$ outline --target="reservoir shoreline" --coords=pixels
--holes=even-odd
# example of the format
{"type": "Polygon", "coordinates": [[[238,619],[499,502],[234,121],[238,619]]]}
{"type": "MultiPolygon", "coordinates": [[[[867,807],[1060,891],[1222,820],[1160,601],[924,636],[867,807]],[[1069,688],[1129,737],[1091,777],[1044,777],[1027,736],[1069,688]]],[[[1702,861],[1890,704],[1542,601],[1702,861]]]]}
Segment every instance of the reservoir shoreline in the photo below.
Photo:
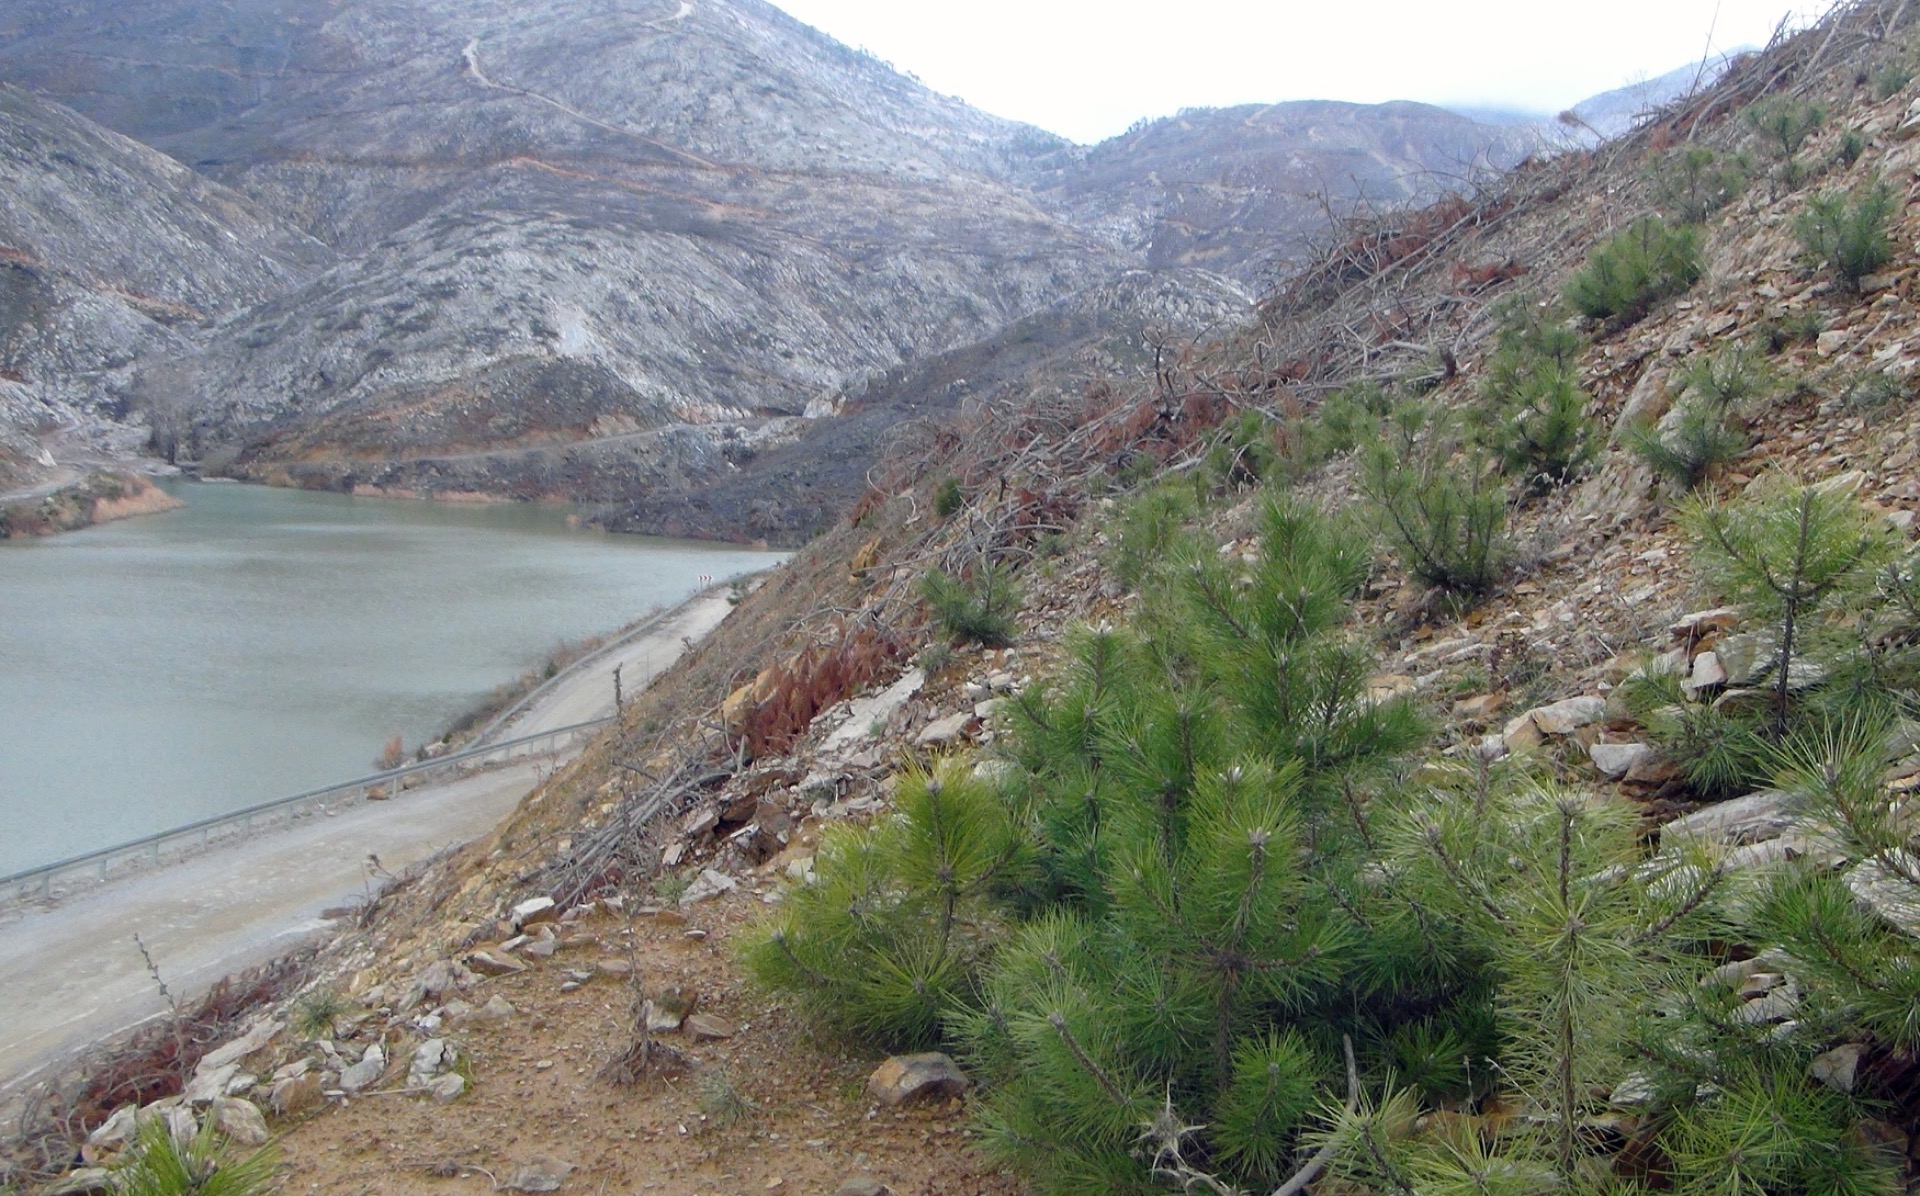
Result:
{"type": "Polygon", "coordinates": [[[175,481],[164,487],[191,500],[185,510],[0,547],[0,760],[0,815],[22,831],[0,847],[0,872],[8,874],[370,772],[382,744],[399,733],[410,750],[432,740],[501,684],[539,666],[556,642],[601,634],[650,609],[670,608],[722,579],[767,568],[782,555],[680,541],[657,541],[568,527],[564,511],[519,504],[475,507],[175,481]]]}

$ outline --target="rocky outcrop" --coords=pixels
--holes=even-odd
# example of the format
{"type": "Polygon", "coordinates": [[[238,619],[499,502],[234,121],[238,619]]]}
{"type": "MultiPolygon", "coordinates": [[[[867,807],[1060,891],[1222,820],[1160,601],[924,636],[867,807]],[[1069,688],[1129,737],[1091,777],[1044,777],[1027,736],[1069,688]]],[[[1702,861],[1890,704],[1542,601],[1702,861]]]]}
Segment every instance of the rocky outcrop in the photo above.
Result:
{"type": "Polygon", "coordinates": [[[0,502],[0,539],[48,535],[108,522],[170,510],[181,506],[181,501],[159,488],[147,477],[135,474],[95,473],[70,486],[64,486],[43,497],[0,502]]]}

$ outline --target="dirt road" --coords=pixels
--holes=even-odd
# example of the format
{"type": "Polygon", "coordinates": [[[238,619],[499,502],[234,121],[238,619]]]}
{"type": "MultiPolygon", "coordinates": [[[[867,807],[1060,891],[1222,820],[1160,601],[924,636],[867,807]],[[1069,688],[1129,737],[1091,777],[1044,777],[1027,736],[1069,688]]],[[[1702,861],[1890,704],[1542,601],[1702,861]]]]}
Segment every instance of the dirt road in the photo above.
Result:
{"type": "MultiPolygon", "coordinates": [[[[352,904],[382,879],[368,866],[371,855],[394,874],[446,847],[464,843],[491,829],[576,748],[555,756],[541,755],[440,786],[408,791],[394,801],[367,803],[281,831],[266,833],[156,871],[109,884],[49,909],[34,910],[0,927],[0,1102],[48,1066],[93,1043],[165,1011],[134,941],[138,933],[176,998],[188,1002],[225,974],[289,951],[305,936],[325,929],[322,911],[352,904]]],[[[620,663],[626,692],[636,692],[723,618],[729,609],[724,591],[710,591],[665,615],[628,643],[586,661],[559,679],[501,731],[502,736],[527,735],[612,713],[612,668],[620,663]]]]}

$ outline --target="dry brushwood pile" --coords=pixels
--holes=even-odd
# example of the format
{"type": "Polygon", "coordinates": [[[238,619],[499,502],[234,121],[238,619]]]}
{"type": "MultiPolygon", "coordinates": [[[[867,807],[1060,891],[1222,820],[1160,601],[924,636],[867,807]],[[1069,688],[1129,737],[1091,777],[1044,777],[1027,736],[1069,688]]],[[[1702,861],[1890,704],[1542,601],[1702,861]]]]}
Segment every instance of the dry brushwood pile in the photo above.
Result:
{"type": "Polygon", "coordinates": [[[188,1139],[211,1124],[234,1157],[275,1134],[283,1191],[1526,1193],[1536,1192],[1901,1193],[1920,1178],[1920,681],[1920,379],[1920,16],[1901,0],[1855,0],[1610,144],[1542,159],[1433,206],[1349,222],[1239,330],[1198,344],[1155,344],[1150,370],[973,406],[953,423],[907,429],[849,517],[750,590],[727,620],[495,834],[400,884],[224,1049],[154,1047],[153,1072],[48,1098],[16,1180],[92,1191],[149,1146],[142,1124],[188,1139]]]}

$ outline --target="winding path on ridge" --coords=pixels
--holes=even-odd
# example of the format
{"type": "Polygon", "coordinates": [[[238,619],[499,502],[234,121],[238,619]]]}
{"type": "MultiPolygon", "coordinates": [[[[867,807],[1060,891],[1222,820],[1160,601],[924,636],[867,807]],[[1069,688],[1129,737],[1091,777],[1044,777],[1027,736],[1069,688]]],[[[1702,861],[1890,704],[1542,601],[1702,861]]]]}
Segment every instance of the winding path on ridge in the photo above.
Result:
{"type": "MultiPolygon", "coordinates": [[[[188,1003],[224,976],[285,953],[328,924],[322,911],[350,905],[379,884],[368,868],[371,854],[392,874],[493,828],[577,748],[404,793],[391,801],[362,803],[340,813],[254,836],[166,867],[102,886],[49,908],[33,908],[0,926],[0,1105],[48,1068],[93,1044],[167,1011],[133,939],[138,934],[176,998],[188,1003]]],[[[516,737],[586,721],[613,713],[612,670],[620,665],[625,690],[635,693],[719,623],[731,609],[724,586],[697,595],[618,646],[583,660],[499,730],[516,737]]]]}

